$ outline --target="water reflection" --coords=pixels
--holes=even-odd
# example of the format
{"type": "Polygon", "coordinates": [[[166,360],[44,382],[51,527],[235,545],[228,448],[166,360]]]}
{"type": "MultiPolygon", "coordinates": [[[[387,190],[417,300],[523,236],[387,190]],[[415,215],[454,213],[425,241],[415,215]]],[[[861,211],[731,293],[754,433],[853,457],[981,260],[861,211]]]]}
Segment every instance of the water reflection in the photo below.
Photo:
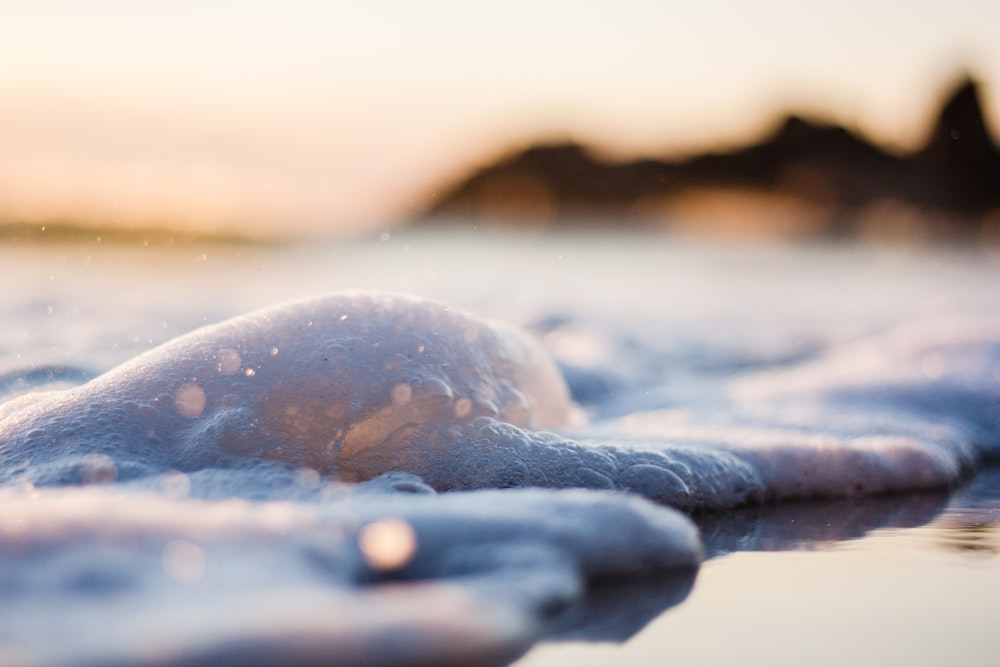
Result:
{"type": "Polygon", "coordinates": [[[554,620],[547,633],[547,640],[555,641],[623,642],[627,640],[668,609],[683,602],[693,589],[698,570],[693,567],[650,576],[607,579],[591,582],[583,604],[572,608],[554,620]]]}
{"type": "Polygon", "coordinates": [[[989,556],[994,556],[1000,554],[1000,536],[997,524],[990,524],[986,525],[943,525],[937,538],[935,544],[948,550],[971,555],[977,554],[989,556]]]}
{"type": "Polygon", "coordinates": [[[1000,554],[1000,466],[994,466],[983,471],[967,484],[956,492],[943,513],[934,523],[935,532],[932,539],[935,546],[954,552],[990,556],[1000,554]]]}
{"type": "MultiPolygon", "coordinates": [[[[742,551],[828,550],[846,541],[860,539],[876,531],[890,531],[896,533],[931,535],[931,546],[960,554],[993,557],[1000,553],[1000,465],[985,470],[953,493],[917,493],[827,501],[790,502],[701,515],[694,518],[702,534],[707,560],[742,551]]],[[[585,602],[554,619],[545,637],[546,642],[626,642],[663,613],[685,601],[693,590],[698,570],[688,570],[653,578],[605,580],[591,584],[585,602]]]]}
{"type": "Polygon", "coordinates": [[[948,495],[944,493],[915,493],[825,501],[798,501],[706,514],[696,518],[706,548],[706,558],[718,557],[736,551],[770,551],[805,550],[829,547],[838,542],[859,539],[874,530],[885,528],[911,528],[927,524],[941,514],[948,505],[948,495]]]}

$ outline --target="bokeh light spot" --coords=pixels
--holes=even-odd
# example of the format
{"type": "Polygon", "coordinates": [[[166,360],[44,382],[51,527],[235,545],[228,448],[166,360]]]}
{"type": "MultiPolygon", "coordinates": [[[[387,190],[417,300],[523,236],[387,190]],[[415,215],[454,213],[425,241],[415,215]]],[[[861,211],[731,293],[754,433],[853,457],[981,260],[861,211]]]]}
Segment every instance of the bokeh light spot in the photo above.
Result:
{"type": "Polygon", "coordinates": [[[192,418],[198,417],[204,410],[206,403],[206,396],[203,390],[195,383],[184,383],[178,389],[175,395],[174,400],[175,406],[178,412],[185,417],[192,418]]]}
{"type": "Polygon", "coordinates": [[[191,481],[188,475],[179,471],[173,470],[165,473],[161,478],[162,490],[164,495],[175,498],[186,497],[190,494],[191,486],[191,481]]]}
{"type": "Polygon", "coordinates": [[[947,369],[946,361],[940,353],[936,352],[930,352],[921,358],[921,371],[927,379],[934,380],[940,379],[945,373],[947,369]]]}
{"type": "Polygon", "coordinates": [[[456,400],[454,404],[453,411],[455,417],[461,419],[467,417],[471,412],[472,408],[472,404],[471,400],[465,397],[463,397],[456,400]]]}
{"type": "Polygon", "coordinates": [[[165,546],[162,555],[162,566],[165,574],[178,583],[187,584],[198,582],[203,578],[206,570],[206,557],[204,552],[197,544],[184,540],[173,540],[165,546]]]}
{"type": "Polygon", "coordinates": [[[242,359],[239,353],[231,349],[221,349],[217,356],[217,370],[224,375],[232,375],[238,372],[242,364],[242,359]]]}
{"type": "Polygon", "coordinates": [[[317,470],[307,467],[303,467],[296,471],[294,478],[295,484],[302,489],[312,489],[318,487],[321,481],[321,475],[317,470]]]}
{"type": "Polygon", "coordinates": [[[116,482],[118,478],[118,472],[116,463],[109,456],[99,453],[92,453],[85,456],[79,467],[79,474],[81,482],[86,485],[95,484],[110,484],[116,482]]]}
{"type": "Polygon", "coordinates": [[[392,388],[392,401],[394,405],[399,406],[405,405],[411,400],[413,392],[411,386],[406,383],[399,383],[392,388]]]}
{"type": "Polygon", "coordinates": [[[365,560],[372,569],[384,571],[399,569],[411,561],[417,550],[417,536],[410,524],[400,518],[387,518],[363,526],[358,535],[358,545],[365,560]]]}

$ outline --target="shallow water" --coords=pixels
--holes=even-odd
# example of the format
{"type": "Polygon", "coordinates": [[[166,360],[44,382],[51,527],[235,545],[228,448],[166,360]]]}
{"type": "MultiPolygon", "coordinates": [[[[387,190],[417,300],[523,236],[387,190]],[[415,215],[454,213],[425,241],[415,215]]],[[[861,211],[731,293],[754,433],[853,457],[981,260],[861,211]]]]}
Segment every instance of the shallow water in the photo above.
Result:
{"type": "Polygon", "coordinates": [[[703,563],[692,590],[683,603],[660,614],[625,642],[544,642],[516,664],[520,667],[567,665],[660,665],[669,657],[670,663],[688,665],[748,664],[816,665],[994,665],[998,651],[995,624],[1000,608],[1000,469],[990,468],[951,497],[932,494],[858,502],[796,503],[752,512],[753,516],[711,517],[707,535],[737,529],[737,538],[723,540],[732,551],[703,563]]]}
{"type": "MultiPolygon", "coordinates": [[[[616,558],[583,556],[593,539],[579,536],[552,549],[553,540],[596,511],[649,524],[646,541],[623,538],[617,554],[684,552],[683,524],[645,507],[578,497],[505,495],[503,513],[490,498],[445,506],[432,495],[403,512],[391,497],[429,492],[417,479],[382,480],[354,501],[345,524],[340,487],[320,475],[265,465],[239,471],[191,471],[121,486],[42,491],[25,515],[56,532],[72,506],[79,533],[5,580],[9,591],[29,580],[20,608],[7,606],[0,656],[14,662],[125,662],[150,653],[192,663],[254,652],[263,663],[305,659],[333,650],[362,662],[337,632],[396,629],[412,638],[406,661],[512,660],[542,635],[561,639],[532,650],[523,664],[658,664],[666,655],[679,664],[710,664],[752,656],[776,664],[831,662],[940,664],[946,655],[986,665],[989,617],[996,612],[998,484],[995,470],[979,475],[959,494],[912,492],[965,479],[997,454],[1000,380],[1000,266],[981,250],[882,250],[850,246],[732,246],[657,237],[529,237],[424,233],[340,245],[263,246],[76,243],[0,246],[6,289],[0,297],[0,392],[11,396],[30,388],[71,387],[181,333],[273,303],[352,288],[409,292],[531,328],[559,361],[591,424],[565,436],[632,450],[668,452],[662,464],[684,476],[685,492],[674,505],[720,509],[696,516],[707,560],[697,572],[658,566],[637,579],[599,584],[616,558]],[[468,554],[472,584],[431,558],[418,579],[432,582],[393,601],[398,615],[351,583],[341,542],[316,544],[316,525],[351,533],[360,522],[402,515],[453,561],[462,540],[490,545],[500,534],[531,545],[493,560],[468,554]],[[61,595],[81,587],[99,597],[116,585],[142,592],[127,606],[105,605],[106,618],[119,620],[154,604],[163,639],[122,643],[114,633],[94,631],[61,595]],[[766,498],[848,494],[849,500],[796,502],[721,512],[743,498],[726,486],[741,467],[750,466],[766,498]],[[221,614],[241,605],[250,611],[227,624],[183,617],[208,594],[221,614]],[[45,653],[53,629],[31,620],[53,617],[46,604],[62,608],[60,635],[78,637],[63,653],[45,653]],[[94,519],[124,502],[148,507],[157,525],[118,515],[102,529],[94,519]],[[297,558],[322,558],[338,583],[327,590],[297,558]],[[151,555],[139,560],[113,538],[139,531],[151,555]],[[316,625],[311,619],[330,608],[358,610],[355,619],[316,625]],[[258,545],[275,530],[302,548],[268,550],[258,545]],[[438,619],[406,612],[443,599],[438,619]],[[212,564],[225,562],[244,574],[212,579],[212,564]],[[257,544],[259,558],[233,555],[240,542],[257,544]],[[856,493],[896,489],[906,493],[862,500],[856,493]],[[216,524],[184,519],[192,504],[216,524]],[[562,524],[542,521],[563,501],[562,524]],[[276,604],[284,611],[283,623],[260,611],[276,604]],[[574,567],[592,591],[580,599],[574,567]],[[285,575],[261,584],[260,575],[278,567],[285,575]],[[715,458],[707,462],[690,452],[708,449],[715,458]],[[251,505],[233,505],[229,496],[248,498],[251,505]],[[201,593],[182,583],[199,577],[201,593]],[[577,565],[560,560],[569,548],[577,565]]],[[[648,483],[634,476],[625,488],[653,494],[648,483]]],[[[372,664],[403,661],[387,649],[372,664]]],[[[606,526],[590,526],[599,539],[612,540],[606,526]]]]}

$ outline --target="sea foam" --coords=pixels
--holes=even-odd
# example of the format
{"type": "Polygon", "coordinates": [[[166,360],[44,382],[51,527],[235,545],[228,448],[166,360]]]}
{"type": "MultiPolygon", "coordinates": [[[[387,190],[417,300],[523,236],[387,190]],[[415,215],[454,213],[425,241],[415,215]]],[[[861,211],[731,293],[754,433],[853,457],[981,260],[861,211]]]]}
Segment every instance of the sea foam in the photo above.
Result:
{"type": "MultiPolygon", "coordinates": [[[[586,423],[583,415],[594,386],[614,387],[623,402],[649,388],[631,387],[594,366],[563,375],[538,342],[515,327],[486,321],[428,301],[395,295],[350,293],[275,306],[188,333],[72,389],[23,394],[0,406],[0,588],[4,593],[0,661],[18,664],[316,662],[336,652],[352,664],[504,664],[528,647],[560,611],[579,603],[593,578],[693,570],[703,549],[693,523],[674,510],[719,510],[794,498],[833,498],[953,486],[1000,449],[1000,324],[989,319],[918,326],[840,346],[804,360],[709,382],[686,402],[586,423]]],[[[685,574],[663,596],[665,606],[684,598],[693,578],[685,574]]],[[[724,552],[732,536],[718,535],[708,553],[724,552]]]]}
{"type": "Polygon", "coordinates": [[[0,407],[0,480],[40,485],[133,480],[172,470],[241,467],[265,458],[343,481],[364,481],[394,470],[415,474],[437,490],[522,487],[591,488],[629,491],[684,509],[718,509],[767,500],[879,493],[953,485],[997,448],[997,377],[989,371],[1000,363],[993,329],[914,333],[863,345],[862,351],[840,350],[792,370],[770,371],[734,381],[710,408],[645,412],[580,433],[580,413],[555,365],[532,338],[510,326],[486,322],[428,301],[392,295],[352,293],[277,306],[194,331],[145,354],[77,388],[38,396],[29,394],[0,407]]]}

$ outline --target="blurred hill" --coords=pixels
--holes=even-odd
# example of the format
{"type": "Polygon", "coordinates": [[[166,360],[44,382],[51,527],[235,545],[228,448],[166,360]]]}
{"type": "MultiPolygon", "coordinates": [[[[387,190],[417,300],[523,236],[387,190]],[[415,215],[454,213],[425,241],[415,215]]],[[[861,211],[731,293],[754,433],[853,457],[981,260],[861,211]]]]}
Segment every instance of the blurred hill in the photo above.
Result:
{"type": "Polygon", "coordinates": [[[604,161],[580,144],[568,142],[533,146],[483,168],[434,197],[421,218],[430,224],[446,221],[468,225],[486,223],[540,227],[576,225],[679,228],[722,233],[896,237],[906,238],[977,239],[984,234],[995,234],[1000,223],[1000,152],[986,125],[976,81],[965,76],[946,100],[925,147],[909,155],[893,155],[842,127],[790,116],[761,142],[725,152],[715,152],[681,160],[647,159],[621,163],[604,161]]]}

